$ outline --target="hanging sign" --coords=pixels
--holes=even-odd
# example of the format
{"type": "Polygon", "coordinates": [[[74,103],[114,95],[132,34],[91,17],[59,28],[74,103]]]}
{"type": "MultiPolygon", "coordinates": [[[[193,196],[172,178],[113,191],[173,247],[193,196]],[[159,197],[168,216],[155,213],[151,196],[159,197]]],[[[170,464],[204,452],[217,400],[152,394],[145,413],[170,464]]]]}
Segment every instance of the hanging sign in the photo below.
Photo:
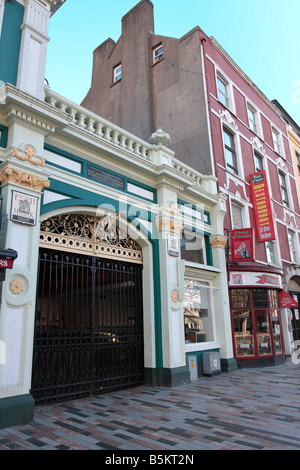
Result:
{"type": "Polygon", "coordinates": [[[291,296],[286,292],[285,291],[281,291],[279,294],[280,307],[283,308],[298,308],[298,302],[291,296]]]}
{"type": "Polygon", "coordinates": [[[231,231],[230,235],[231,243],[231,262],[250,261],[254,261],[254,231],[251,227],[246,229],[242,229],[236,230],[231,231]]]}
{"type": "Polygon", "coordinates": [[[250,175],[250,187],[254,213],[256,230],[256,234],[259,242],[265,242],[276,239],[274,225],[271,203],[267,181],[266,174],[264,170],[250,175]]]}

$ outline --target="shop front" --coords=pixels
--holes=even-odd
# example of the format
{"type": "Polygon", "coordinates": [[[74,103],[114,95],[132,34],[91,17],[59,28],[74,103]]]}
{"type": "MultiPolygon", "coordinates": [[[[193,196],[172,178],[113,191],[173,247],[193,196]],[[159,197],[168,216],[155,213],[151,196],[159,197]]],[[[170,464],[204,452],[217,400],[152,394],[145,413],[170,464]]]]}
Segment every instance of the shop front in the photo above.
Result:
{"type": "Polygon", "coordinates": [[[234,354],[239,366],[244,367],[260,366],[277,364],[284,361],[284,346],[279,293],[282,292],[282,281],[280,273],[272,272],[249,271],[236,270],[237,266],[234,266],[235,271],[230,271],[229,282],[231,316],[233,336],[233,342],[234,354]]]}

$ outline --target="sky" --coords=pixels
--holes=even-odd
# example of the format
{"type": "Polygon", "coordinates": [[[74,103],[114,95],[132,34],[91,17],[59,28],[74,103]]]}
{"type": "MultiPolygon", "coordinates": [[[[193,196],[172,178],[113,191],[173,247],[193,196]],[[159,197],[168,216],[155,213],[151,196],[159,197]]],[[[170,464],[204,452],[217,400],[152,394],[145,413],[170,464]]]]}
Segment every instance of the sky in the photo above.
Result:
{"type": "MultiPolygon", "coordinates": [[[[300,127],[300,38],[299,34],[300,0],[152,0],[154,7],[155,34],[179,38],[198,25],[209,36],[213,36],[237,64],[270,100],[276,99],[300,127]]],[[[49,27],[49,38],[46,71],[46,77],[52,90],[79,105],[90,88],[92,71],[93,51],[110,36],[116,42],[121,34],[121,18],[140,1],[138,0],[66,0],[65,4],[51,17],[49,27]]]]}

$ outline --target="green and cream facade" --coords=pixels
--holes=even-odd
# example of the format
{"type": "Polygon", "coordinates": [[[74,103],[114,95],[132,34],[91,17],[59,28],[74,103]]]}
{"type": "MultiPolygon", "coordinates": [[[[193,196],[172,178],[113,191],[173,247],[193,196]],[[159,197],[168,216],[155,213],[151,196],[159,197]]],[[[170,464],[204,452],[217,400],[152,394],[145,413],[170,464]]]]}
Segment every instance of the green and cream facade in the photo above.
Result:
{"type": "MultiPolygon", "coordinates": [[[[44,356],[40,347],[38,361],[45,364],[41,374],[35,357],[39,335],[37,324],[57,333],[61,324],[55,311],[57,305],[70,316],[63,326],[71,326],[71,316],[75,310],[80,332],[86,325],[78,319],[92,315],[99,341],[100,330],[106,334],[106,381],[111,379],[111,389],[124,388],[120,370],[115,376],[115,364],[135,363],[138,358],[126,355],[126,335],[117,334],[132,326],[138,313],[140,317],[139,358],[143,364],[142,383],[158,386],[173,386],[190,381],[189,356],[196,357],[198,375],[202,375],[202,354],[209,351],[219,351],[223,372],[234,369],[225,254],[227,240],[223,233],[226,196],[217,194],[216,178],[201,175],[179,161],[168,147],[171,138],[160,129],[146,142],[55,93],[48,87],[40,88],[42,75],[38,75],[36,90],[29,90],[22,78],[27,68],[19,75],[23,57],[21,41],[32,40],[23,32],[36,27],[30,23],[29,9],[33,6],[43,8],[38,0],[15,1],[9,7],[24,8],[26,20],[21,30],[19,67],[14,82],[8,75],[0,89],[0,174],[2,202],[1,248],[17,250],[18,257],[3,283],[0,316],[0,428],[30,421],[33,415],[39,378],[46,375],[50,362],[64,363],[63,375],[67,376],[74,365],[70,359],[65,360],[66,349],[56,350],[54,356],[44,356]],[[100,311],[100,298],[102,312],[109,307],[111,317],[118,311],[119,325],[115,319],[113,332],[109,330],[112,323],[93,313],[100,311]],[[108,279],[112,279],[113,265],[127,272],[126,282],[114,281],[108,289],[108,279]],[[92,263],[83,276],[75,275],[75,257],[92,263]],[[104,264],[111,267],[104,280],[89,284],[92,277],[105,271],[104,264]],[[137,287],[136,266],[141,274],[139,288],[135,290],[135,299],[129,297],[129,288],[137,287]],[[124,347],[115,349],[115,357],[107,353],[121,341],[124,347]],[[86,302],[77,302],[79,289],[86,302]],[[121,291],[131,302],[121,300],[121,291]],[[118,292],[118,303],[111,294],[118,292]],[[101,291],[105,282],[106,291],[101,291]]],[[[80,355],[70,339],[68,348],[76,358],[84,356],[84,369],[95,358],[80,340],[80,355]]],[[[0,22],[2,28],[9,16],[8,3],[0,0],[0,22]]],[[[48,373],[48,388],[59,390],[58,378],[48,373]]],[[[58,2],[47,1],[43,12],[48,18],[58,2]]],[[[95,389],[98,394],[103,390],[100,374],[95,389]]],[[[39,45],[42,53],[47,36],[45,31],[39,45]]],[[[91,367],[93,376],[99,372],[99,362],[91,367]]],[[[94,350],[99,361],[102,349],[94,350]]]]}

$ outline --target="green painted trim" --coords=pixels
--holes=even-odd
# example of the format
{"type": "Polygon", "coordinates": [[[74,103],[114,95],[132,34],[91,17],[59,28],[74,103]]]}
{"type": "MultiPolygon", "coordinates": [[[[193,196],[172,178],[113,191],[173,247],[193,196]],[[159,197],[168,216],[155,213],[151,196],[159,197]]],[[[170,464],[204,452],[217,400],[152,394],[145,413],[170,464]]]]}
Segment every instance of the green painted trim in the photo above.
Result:
{"type": "Polygon", "coordinates": [[[7,147],[8,132],[8,128],[4,126],[0,125],[0,147],[5,148],[7,147]]]}
{"type": "Polygon", "coordinates": [[[189,370],[187,366],[175,368],[174,369],[164,368],[158,368],[154,369],[146,368],[145,371],[145,385],[157,387],[176,387],[185,384],[190,383],[190,374],[189,370]]]}
{"type": "MultiPolygon", "coordinates": [[[[200,211],[197,207],[198,206],[193,205],[182,200],[180,200],[178,199],[177,203],[180,210],[182,205],[184,206],[185,205],[190,206],[192,209],[193,210],[200,214],[201,214],[201,222],[203,218],[203,223],[205,223],[207,225],[211,225],[210,214],[209,212],[201,209],[200,211]],[[205,217],[203,216],[207,216],[207,221],[205,221],[205,217]]],[[[191,216],[192,220],[196,220],[196,218],[195,216],[191,216]]]]}
{"type": "Polygon", "coordinates": [[[97,183],[102,186],[103,185],[134,196],[138,197],[142,200],[149,201],[155,204],[157,203],[157,191],[152,187],[143,184],[133,179],[125,177],[123,175],[96,164],[57,148],[47,144],[44,144],[44,149],[52,152],[76,162],[81,164],[81,173],[71,170],[49,161],[47,164],[55,167],[60,168],[69,172],[76,175],[80,175],[85,178],[89,180],[97,183]],[[101,183],[92,178],[87,175],[87,166],[90,165],[100,170],[115,176],[124,180],[125,188],[124,190],[115,187],[111,185],[105,183],[101,183]],[[145,189],[153,194],[153,199],[137,195],[127,190],[128,183],[132,184],[142,189],[145,189]]]}
{"type": "Polygon", "coordinates": [[[21,25],[23,24],[24,10],[24,6],[15,0],[11,2],[4,2],[4,11],[0,42],[0,80],[10,83],[15,86],[17,82],[18,68],[22,31],[21,30],[21,25]]]}
{"type": "Polygon", "coordinates": [[[210,242],[209,235],[204,234],[206,250],[207,261],[207,265],[210,266],[214,266],[213,262],[213,258],[212,249],[210,242]]]}
{"type": "Polygon", "coordinates": [[[222,372],[229,373],[233,372],[237,370],[238,370],[238,365],[237,361],[233,358],[228,358],[230,359],[221,359],[221,368],[222,372]]]}
{"type": "Polygon", "coordinates": [[[14,426],[28,424],[33,420],[35,403],[33,398],[30,394],[26,395],[11,397],[0,399],[0,429],[2,429],[14,426]]]}

